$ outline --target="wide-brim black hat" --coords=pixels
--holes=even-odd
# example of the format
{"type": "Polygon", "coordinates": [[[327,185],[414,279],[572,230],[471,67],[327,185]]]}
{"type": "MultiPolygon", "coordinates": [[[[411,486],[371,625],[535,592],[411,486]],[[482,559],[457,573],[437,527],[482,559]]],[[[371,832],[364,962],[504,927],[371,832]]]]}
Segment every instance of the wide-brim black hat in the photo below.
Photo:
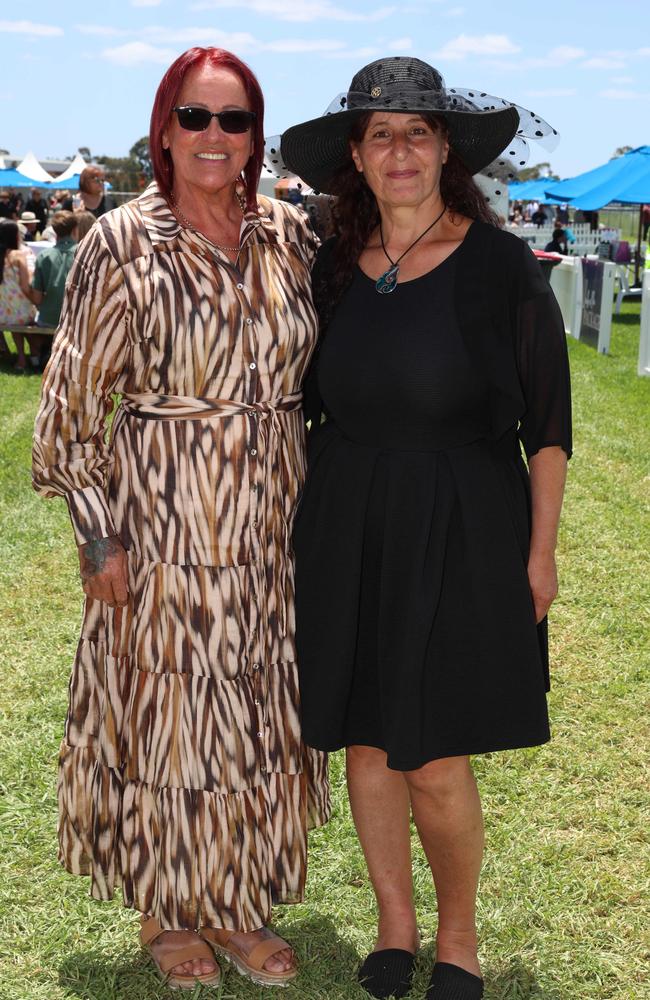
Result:
{"type": "Polygon", "coordinates": [[[525,164],[527,157],[526,139],[553,139],[558,133],[534,113],[501,98],[492,97],[484,92],[458,88],[447,89],[440,72],[416,58],[395,56],[375,61],[355,74],[348,92],[336,99],[323,116],[291,127],[281,137],[279,152],[284,168],[296,174],[316,190],[328,193],[334,175],[350,161],[350,133],[355,122],[368,112],[383,111],[395,113],[435,114],[447,122],[450,147],[474,175],[501,157],[503,165],[509,162],[515,169],[525,164]]]}

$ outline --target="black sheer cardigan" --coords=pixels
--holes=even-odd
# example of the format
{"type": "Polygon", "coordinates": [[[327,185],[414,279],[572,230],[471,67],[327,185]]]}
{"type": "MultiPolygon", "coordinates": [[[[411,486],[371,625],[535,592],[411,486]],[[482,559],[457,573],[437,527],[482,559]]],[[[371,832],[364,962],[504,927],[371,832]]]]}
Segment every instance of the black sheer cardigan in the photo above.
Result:
{"type": "MultiPolygon", "coordinates": [[[[530,248],[518,236],[475,220],[465,237],[466,245],[456,268],[454,295],[459,326],[472,362],[486,375],[489,384],[491,440],[496,442],[515,427],[528,460],[544,447],[559,445],[570,458],[572,451],[570,376],[563,318],[553,292],[530,248]]],[[[313,282],[316,305],[322,315],[333,264],[335,237],[320,247],[313,271],[313,282]]],[[[317,381],[318,349],[316,349],[304,387],[305,418],[315,429],[321,422],[323,407],[317,381]]]]}

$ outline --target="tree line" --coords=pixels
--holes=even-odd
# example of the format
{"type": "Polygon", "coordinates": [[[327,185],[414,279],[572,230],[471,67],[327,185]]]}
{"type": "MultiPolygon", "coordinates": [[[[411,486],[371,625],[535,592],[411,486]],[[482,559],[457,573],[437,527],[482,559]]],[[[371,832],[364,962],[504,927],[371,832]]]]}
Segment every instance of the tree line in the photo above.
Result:
{"type": "Polygon", "coordinates": [[[121,191],[137,192],[143,190],[153,177],[148,136],[144,136],[134,143],[126,157],[114,157],[93,154],[88,146],[79,147],[78,151],[86,160],[101,165],[104,169],[107,178],[111,183],[114,190],[121,191]]]}

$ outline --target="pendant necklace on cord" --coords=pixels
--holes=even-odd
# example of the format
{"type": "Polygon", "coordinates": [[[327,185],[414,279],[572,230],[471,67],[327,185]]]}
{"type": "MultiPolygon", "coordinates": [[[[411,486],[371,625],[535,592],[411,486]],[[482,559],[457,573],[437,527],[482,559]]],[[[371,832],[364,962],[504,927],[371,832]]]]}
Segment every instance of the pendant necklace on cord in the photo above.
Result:
{"type": "Polygon", "coordinates": [[[387,294],[393,292],[397,284],[397,280],[399,272],[399,263],[410,250],[433,228],[442,217],[446,210],[446,205],[439,215],[395,261],[390,257],[385,247],[381,222],[379,224],[381,244],[383,252],[389,261],[391,266],[377,279],[375,286],[378,293],[383,294],[387,294]]]}

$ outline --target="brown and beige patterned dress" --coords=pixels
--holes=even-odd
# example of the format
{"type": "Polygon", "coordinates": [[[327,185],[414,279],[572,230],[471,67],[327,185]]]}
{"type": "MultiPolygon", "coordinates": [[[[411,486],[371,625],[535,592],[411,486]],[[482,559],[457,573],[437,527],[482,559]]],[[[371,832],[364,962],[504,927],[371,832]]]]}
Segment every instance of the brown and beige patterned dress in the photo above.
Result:
{"type": "Polygon", "coordinates": [[[250,930],[268,922],[272,903],[301,901],[305,882],[307,828],[327,821],[329,807],[326,758],[301,743],[294,638],[294,600],[289,530],[305,468],[300,386],[316,337],[316,321],[309,291],[314,239],[299,212],[287,205],[261,198],[259,213],[244,217],[239,268],[233,267],[205,237],[180,226],[153,184],[140,198],[104,216],[80,246],[69,279],[63,314],[45,379],[35,435],[33,484],[42,495],[66,497],[78,544],[117,533],[128,551],[130,600],[124,609],[87,599],[70,685],[70,702],[59,764],[60,860],[70,872],[90,875],[93,897],[107,900],[120,883],[126,905],[154,915],[167,928],[210,926],[250,930]],[[108,444],[104,428],[115,393],[121,395],[108,444]]]}

